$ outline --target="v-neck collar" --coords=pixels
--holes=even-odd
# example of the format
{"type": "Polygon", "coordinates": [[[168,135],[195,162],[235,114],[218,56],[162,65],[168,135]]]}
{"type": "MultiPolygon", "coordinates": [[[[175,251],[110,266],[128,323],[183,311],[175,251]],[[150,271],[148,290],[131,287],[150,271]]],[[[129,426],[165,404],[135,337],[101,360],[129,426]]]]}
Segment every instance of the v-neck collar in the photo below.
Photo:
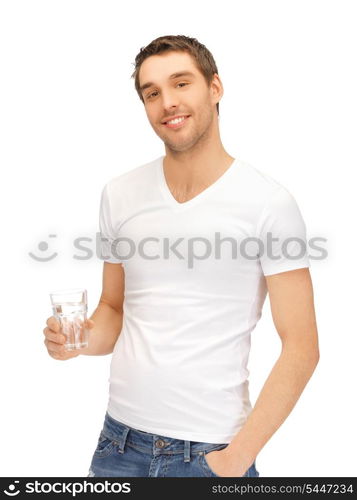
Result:
{"type": "Polygon", "coordinates": [[[206,188],[194,197],[184,202],[179,202],[175,199],[170,190],[167,184],[164,172],[164,168],[163,163],[164,159],[164,155],[159,157],[157,161],[157,167],[158,181],[160,189],[164,197],[169,204],[173,208],[177,211],[182,210],[195,205],[202,200],[215,189],[223,182],[232,175],[232,172],[236,170],[240,161],[236,157],[230,166],[219,178],[206,188]]]}

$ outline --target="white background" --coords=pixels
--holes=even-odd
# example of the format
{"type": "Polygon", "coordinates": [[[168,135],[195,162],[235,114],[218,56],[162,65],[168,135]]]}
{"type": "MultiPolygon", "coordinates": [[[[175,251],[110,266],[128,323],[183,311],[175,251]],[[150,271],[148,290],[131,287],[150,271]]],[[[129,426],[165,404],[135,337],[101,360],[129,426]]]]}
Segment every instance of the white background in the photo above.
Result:
{"type": "MultiPolygon", "coordinates": [[[[45,322],[52,313],[47,292],[54,288],[87,287],[91,314],[101,294],[102,263],[95,255],[87,261],[72,258],[85,253],[73,248],[74,237],[91,237],[94,251],[101,189],[110,178],[164,154],[164,146],[151,128],[130,76],[137,51],[156,37],[168,34],[193,36],[206,45],[215,58],[225,91],[220,106],[220,129],[225,150],[274,177],[294,194],[307,225],[308,237],[319,236],[327,238],[328,259],[311,262],[321,355],[318,367],[289,417],[259,453],[256,464],[261,477],[286,476],[356,476],[356,275],[354,263],[356,244],[356,139],[357,135],[356,2],[343,0],[255,1],[137,1],[131,4],[120,1],[13,1],[0,3],[1,131],[1,306],[1,476],[86,476],[102,425],[108,399],[110,356],[80,357],[64,362],[51,359],[43,343],[45,322]],[[42,263],[28,256],[30,251],[42,257],[58,253],[52,260],[42,263]],[[48,251],[38,250],[41,240],[49,244],[48,251]]],[[[267,297],[262,318],[253,333],[250,363],[250,392],[253,405],[280,352],[280,340],[274,328],[267,297]]]]}

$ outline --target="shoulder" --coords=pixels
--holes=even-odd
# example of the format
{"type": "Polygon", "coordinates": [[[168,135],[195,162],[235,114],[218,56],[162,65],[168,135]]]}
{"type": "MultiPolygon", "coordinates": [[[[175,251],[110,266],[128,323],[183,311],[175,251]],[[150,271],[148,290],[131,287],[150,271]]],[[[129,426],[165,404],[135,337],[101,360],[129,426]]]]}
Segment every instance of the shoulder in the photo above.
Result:
{"type": "Polygon", "coordinates": [[[122,193],[137,188],[141,185],[145,185],[154,179],[158,163],[161,157],[159,157],[149,162],[145,163],[126,171],[121,174],[109,179],[104,186],[103,189],[109,195],[114,194],[119,191],[122,193]]]}
{"type": "Polygon", "coordinates": [[[271,175],[265,171],[257,168],[250,163],[239,159],[239,168],[240,176],[238,179],[237,185],[241,184],[242,188],[240,194],[248,204],[254,204],[259,212],[265,207],[274,206],[278,208],[295,202],[294,197],[287,187],[271,175]]]}
{"type": "Polygon", "coordinates": [[[273,193],[279,188],[286,189],[278,180],[269,174],[265,171],[254,166],[250,163],[243,160],[239,160],[240,167],[242,172],[245,176],[245,180],[255,189],[258,189],[262,192],[264,192],[268,195],[273,193]]]}

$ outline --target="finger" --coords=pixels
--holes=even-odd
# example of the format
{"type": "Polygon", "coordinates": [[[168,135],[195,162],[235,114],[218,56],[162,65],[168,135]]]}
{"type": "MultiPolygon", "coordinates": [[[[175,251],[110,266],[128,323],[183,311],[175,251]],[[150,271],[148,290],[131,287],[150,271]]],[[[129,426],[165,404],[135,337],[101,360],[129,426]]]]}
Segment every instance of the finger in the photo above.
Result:
{"type": "Polygon", "coordinates": [[[62,360],[64,359],[63,355],[54,351],[49,351],[50,356],[55,359],[58,360],[62,360]]]}
{"type": "Polygon", "coordinates": [[[46,323],[48,327],[52,330],[56,332],[59,332],[61,328],[61,325],[59,321],[53,316],[51,316],[51,317],[47,319],[46,323]]]}
{"type": "Polygon", "coordinates": [[[63,345],[51,341],[47,339],[46,338],[44,342],[47,348],[49,353],[54,352],[58,354],[63,354],[65,353],[65,349],[63,345]]]}
{"type": "Polygon", "coordinates": [[[62,334],[57,333],[47,327],[43,330],[45,337],[49,340],[59,344],[64,344],[66,341],[66,336],[62,334]]]}
{"type": "Polygon", "coordinates": [[[50,350],[48,350],[49,355],[54,358],[56,359],[58,358],[58,354],[54,351],[50,350]]]}

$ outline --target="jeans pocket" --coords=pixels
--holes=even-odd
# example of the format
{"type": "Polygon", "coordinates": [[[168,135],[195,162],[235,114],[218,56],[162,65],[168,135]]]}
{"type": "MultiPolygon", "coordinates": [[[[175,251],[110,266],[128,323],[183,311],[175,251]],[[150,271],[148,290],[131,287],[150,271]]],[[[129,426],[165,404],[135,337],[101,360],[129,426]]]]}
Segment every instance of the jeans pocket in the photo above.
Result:
{"type": "Polygon", "coordinates": [[[97,446],[94,453],[94,456],[98,458],[103,458],[108,456],[112,453],[113,453],[115,446],[116,443],[110,438],[109,438],[101,431],[98,441],[97,446]]]}
{"type": "Polygon", "coordinates": [[[204,450],[199,456],[199,462],[206,476],[211,477],[221,477],[212,470],[208,463],[206,459],[206,455],[213,451],[218,451],[223,449],[228,446],[228,444],[224,444],[213,448],[212,449],[204,450]]]}
{"type": "MultiPolygon", "coordinates": [[[[200,460],[201,465],[205,472],[209,477],[223,477],[221,476],[220,476],[212,470],[208,463],[206,459],[206,457],[210,452],[215,451],[221,450],[228,446],[226,443],[224,446],[221,446],[217,448],[206,450],[203,453],[200,457],[201,461],[200,460]]],[[[256,470],[255,465],[255,461],[250,468],[245,472],[243,476],[236,476],[239,477],[258,477],[260,473],[256,470]]]]}
{"type": "Polygon", "coordinates": [[[212,477],[221,477],[213,471],[209,465],[206,459],[206,456],[207,452],[203,452],[205,453],[202,456],[202,458],[203,468],[207,471],[209,476],[212,477]]]}

